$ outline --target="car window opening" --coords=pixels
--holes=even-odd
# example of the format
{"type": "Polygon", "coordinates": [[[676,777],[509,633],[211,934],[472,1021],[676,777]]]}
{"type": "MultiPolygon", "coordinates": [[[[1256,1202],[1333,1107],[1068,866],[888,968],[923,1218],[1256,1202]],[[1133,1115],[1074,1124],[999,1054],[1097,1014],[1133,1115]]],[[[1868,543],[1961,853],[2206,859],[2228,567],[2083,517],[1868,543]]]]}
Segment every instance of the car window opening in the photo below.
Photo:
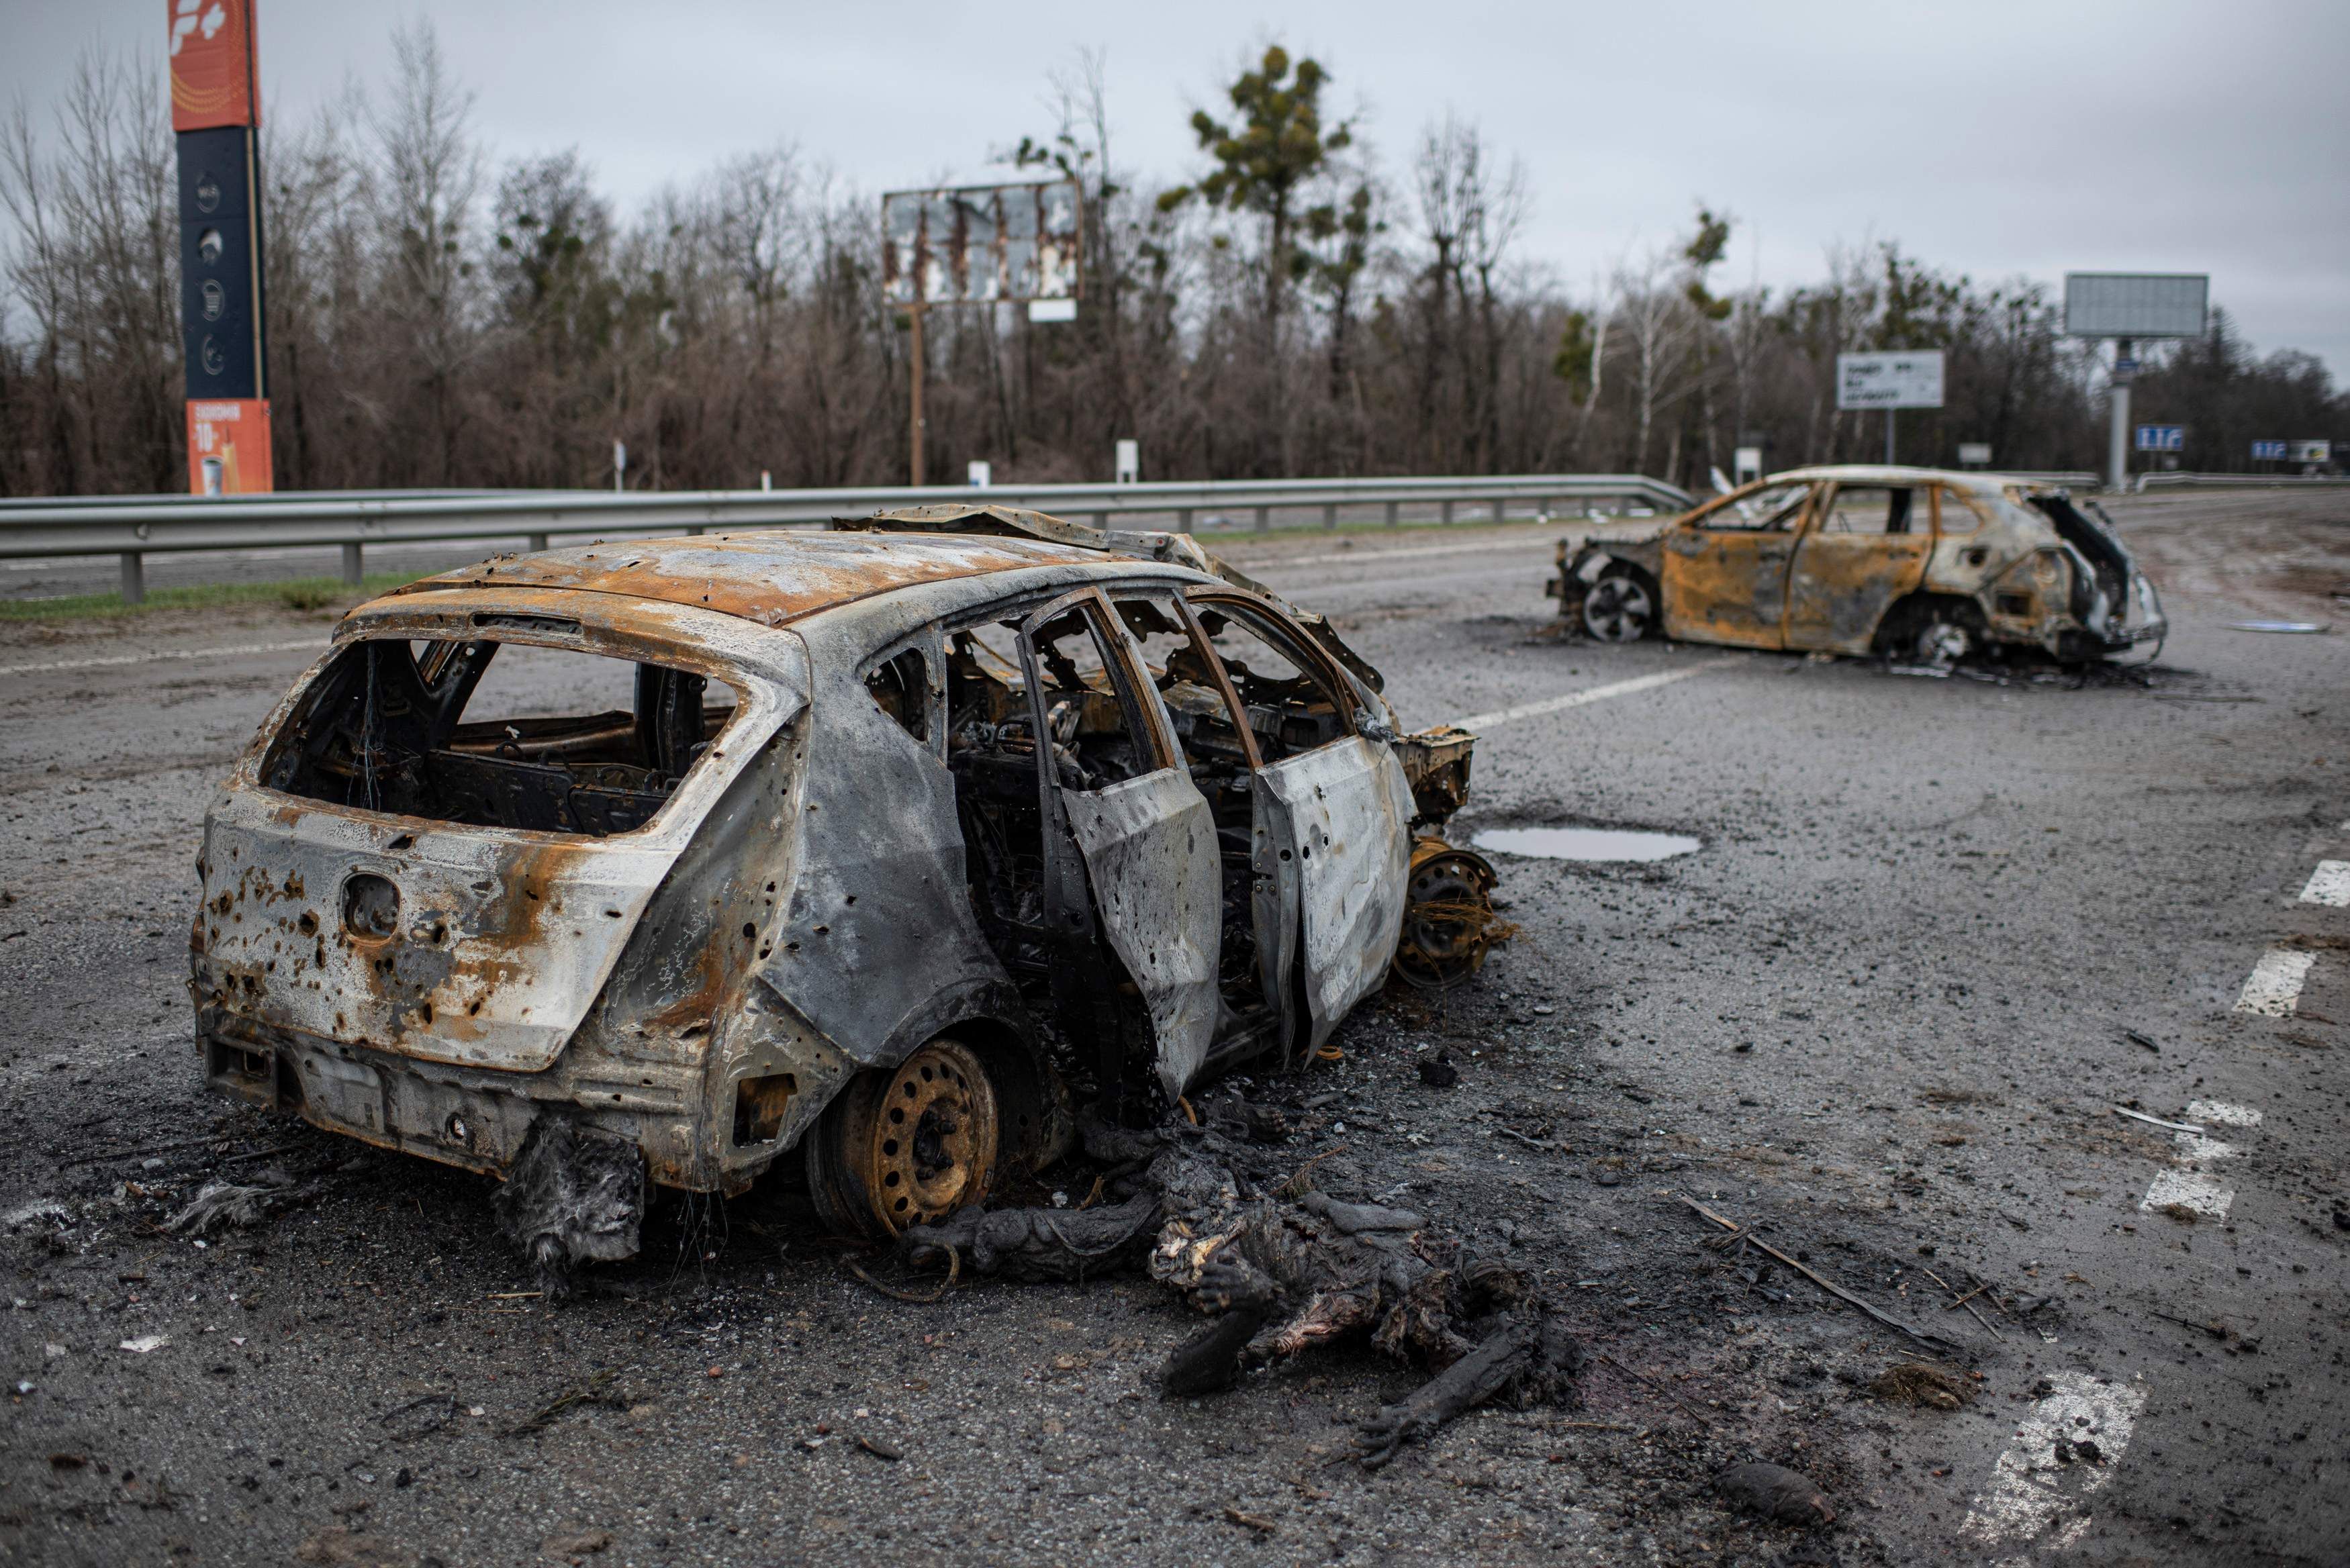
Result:
{"type": "MultiPolygon", "coordinates": [[[[1026,998],[1047,1016],[1058,1016],[1052,1002],[1056,966],[1063,964],[1079,933],[1054,929],[1035,724],[1016,621],[973,625],[950,633],[947,656],[948,765],[954,781],[971,906],[987,940],[1026,998]]],[[[1114,679],[1090,614],[1078,606],[1037,628],[1032,647],[1046,717],[1045,742],[1055,784],[1086,794],[1156,769],[1156,747],[1139,745],[1133,694],[1114,679]]],[[[1120,994],[1089,999],[1106,1015],[1084,1026],[1107,1039],[1128,1034],[1136,1022],[1123,1016],[1133,998],[1120,994]]]]}
{"type": "Polygon", "coordinates": [[[1915,491],[1909,487],[1842,486],[1837,489],[1817,530],[1823,534],[1894,535],[1926,533],[1925,515],[1914,508],[1915,491]]]}
{"type": "Polygon", "coordinates": [[[1243,702],[1264,763],[1272,763],[1341,739],[1350,732],[1336,692],[1315,671],[1309,658],[1244,607],[1223,601],[1194,601],[1200,624],[1243,702]]]}
{"type": "Polygon", "coordinates": [[[930,715],[931,697],[927,659],[920,649],[909,649],[877,666],[866,678],[866,688],[878,705],[915,740],[927,744],[931,736],[930,715]]]}
{"type": "Polygon", "coordinates": [[[690,671],[566,649],[482,639],[418,643],[385,639],[353,642],[327,667],[298,704],[264,757],[261,781],[268,787],[306,799],[460,825],[601,836],[635,830],[650,820],[733,715],[734,689],[690,671]]]}
{"type": "Polygon", "coordinates": [[[1790,531],[1797,524],[1811,490],[1809,482],[1772,483],[1744,495],[1733,494],[1695,519],[1697,526],[1716,531],[1790,531]]]}

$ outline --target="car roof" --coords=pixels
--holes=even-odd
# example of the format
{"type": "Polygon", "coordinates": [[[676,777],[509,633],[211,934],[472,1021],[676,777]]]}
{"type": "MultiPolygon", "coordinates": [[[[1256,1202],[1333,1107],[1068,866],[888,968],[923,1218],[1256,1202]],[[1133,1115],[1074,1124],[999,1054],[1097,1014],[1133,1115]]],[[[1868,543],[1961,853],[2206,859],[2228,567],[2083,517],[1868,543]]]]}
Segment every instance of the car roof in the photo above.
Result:
{"type": "Polygon", "coordinates": [[[1939,483],[1967,490],[1995,494],[2020,482],[2013,477],[1989,471],[1955,471],[1884,464],[1814,465],[1769,474],[1766,483],[1834,481],[1847,483],[1911,484],[1939,483]]]}
{"type": "Polygon", "coordinates": [[[814,531],[777,529],[640,540],[610,541],[490,559],[396,588],[383,597],[464,587],[553,589],[608,594],[707,609],[775,627],[906,588],[1044,568],[1087,566],[1165,573],[1165,567],[1084,547],[1003,535],[814,531]]]}

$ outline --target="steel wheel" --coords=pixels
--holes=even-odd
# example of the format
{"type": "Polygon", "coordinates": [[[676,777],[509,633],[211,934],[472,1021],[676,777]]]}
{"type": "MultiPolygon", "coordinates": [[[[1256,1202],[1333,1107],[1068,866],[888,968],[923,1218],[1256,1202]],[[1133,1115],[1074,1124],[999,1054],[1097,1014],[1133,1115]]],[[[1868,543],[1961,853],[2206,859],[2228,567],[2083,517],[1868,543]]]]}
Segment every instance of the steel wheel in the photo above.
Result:
{"type": "Polygon", "coordinates": [[[1645,637],[1654,619],[1654,604],[1647,587],[1638,578],[1626,573],[1613,573],[1602,576],[1587,591],[1583,603],[1583,622],[1587,634],[1601,641],[1625,644],[1645,637]]]}
{"type": "Polygon", "coordinates": [[[994,1177],[1000,1141],[998,1102],[993,1085],[978,1057],[960,1042],[943,1036],[920,1047],[893,1072],[863,1072],[836,1098],[810,1135],[806,1155],[810,1193],[821,1219],[841,1234],[891,1238],[911,1224],[938,1221],[985,1198],[994,1177]]]}
{"type": "Polygon", "coordinates": [[[1489,896],[1497,877],[1490,864],[1471,851],[1457,849],[1434,837],[1422,837],[1414,844],[1402,931],[1391,963],[1395,974],[1419,989],[1445,990],[1461,983],[1481,970],[1492,942],[1507,935],[1510,929],[1495,919],[1489,896]]]}

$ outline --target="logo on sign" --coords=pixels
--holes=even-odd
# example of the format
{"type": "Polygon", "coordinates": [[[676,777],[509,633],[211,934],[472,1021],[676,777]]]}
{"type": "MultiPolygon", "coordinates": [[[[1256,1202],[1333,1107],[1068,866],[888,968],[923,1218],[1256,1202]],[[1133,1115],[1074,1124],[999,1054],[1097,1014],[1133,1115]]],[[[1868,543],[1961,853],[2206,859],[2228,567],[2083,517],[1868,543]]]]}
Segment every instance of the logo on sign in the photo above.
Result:
{"type": "Polygon", "coordinates": [[[2136,449],[2140,452],[2176,452],[2184,450],[2184,426],[2143,425],[2137,427],[2136,449]]]}
{"type": "Polygon", "coordinates": [[[2253,441],[2251,444],[2251,454],[2253,461],[2285,461],[2288,452],[2288,442],[2282,440],[2264,441],[2253,441]]]}

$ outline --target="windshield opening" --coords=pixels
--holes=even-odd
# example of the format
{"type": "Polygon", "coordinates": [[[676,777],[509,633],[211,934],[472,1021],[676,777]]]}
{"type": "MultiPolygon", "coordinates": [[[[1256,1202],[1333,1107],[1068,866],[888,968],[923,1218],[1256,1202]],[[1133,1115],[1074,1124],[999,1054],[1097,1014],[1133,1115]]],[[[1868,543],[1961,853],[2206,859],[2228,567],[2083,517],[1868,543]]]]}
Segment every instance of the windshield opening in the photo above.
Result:
{"type": "Polygon", "coordinates": [[[632,831],[650,821],[733,716],[739,697],[733,687],[689,670],[566,649],[490,639],[424,642],[377,638],[348,645],[314,681],[271,743],[261,768],[264,785],[306,799],[460,825],[601,836],[632,831]]]}

